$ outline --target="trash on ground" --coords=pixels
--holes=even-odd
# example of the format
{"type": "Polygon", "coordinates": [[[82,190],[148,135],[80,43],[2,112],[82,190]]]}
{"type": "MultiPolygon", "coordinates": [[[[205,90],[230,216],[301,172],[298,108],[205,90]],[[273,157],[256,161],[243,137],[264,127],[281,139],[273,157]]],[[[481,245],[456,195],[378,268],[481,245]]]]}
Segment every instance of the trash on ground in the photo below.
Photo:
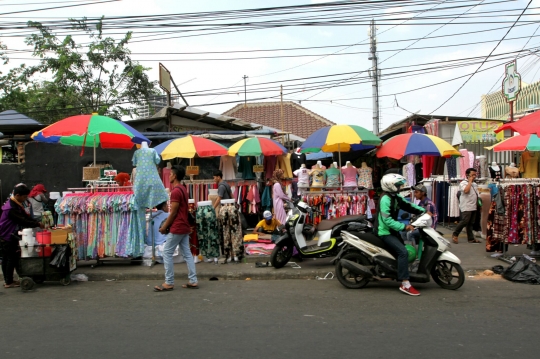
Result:
{"type": "Polygon", "coordinates": [[[84,274],[72,274],[70,278],[71,278],[72,281],[79,281],[83,282],[84,281],[88,281],[88,276],[87,276],[84,274]]]}
{"type": "Polygon", "coordinates": [[[317,281],[318,280],[330,280],[334,278],[334,276],[333,272],[328,272],[325,277],[322,277],[316,276],[317,281]]]}

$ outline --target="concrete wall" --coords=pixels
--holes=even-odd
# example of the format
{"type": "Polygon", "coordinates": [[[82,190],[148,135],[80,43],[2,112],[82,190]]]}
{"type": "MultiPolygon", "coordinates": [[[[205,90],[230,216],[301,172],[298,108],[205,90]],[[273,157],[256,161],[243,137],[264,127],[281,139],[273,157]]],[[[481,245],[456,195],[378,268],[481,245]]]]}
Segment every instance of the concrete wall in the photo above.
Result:
{"type": "Polygon", "coordinates": [[[14,186],[22,181],[22,177],[21,170],[23,166],[16,164],[0,164],[0,201],[2,205],[4,201],[11,192],[14,186]]]}
{"type": "MultiPolygon", "coordinates": [[[[61,191],[71,188],[83,186],[82,177],[83,172],[82,168],[93,162],[93,149],[88,147],[84,149],[84,153],[81,157],[81,147],[76,147],[35,142],[28,142],[25,147],[26,161],[24,165],[25,171],[23,182],[30,186],[40,183],[44,184],[48,191],[61,191]]],[[[109,162],[117,171],[131,173],[132,167],[131,159],[135,150],[102,149],[98,148],[96,151],[96,158],[98,162],[109,162]]]]}

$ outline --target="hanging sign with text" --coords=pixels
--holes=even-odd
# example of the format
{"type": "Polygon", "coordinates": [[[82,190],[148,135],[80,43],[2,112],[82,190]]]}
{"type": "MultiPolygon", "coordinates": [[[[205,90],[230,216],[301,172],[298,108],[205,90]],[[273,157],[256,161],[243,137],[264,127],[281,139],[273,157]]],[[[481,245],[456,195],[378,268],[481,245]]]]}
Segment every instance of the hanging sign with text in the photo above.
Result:
{"type": "Polygon", "coordinates": [[[500,121],[484,121],[480,120],[474,121],[459,121],[458,126],[461,133],[462,138],[464,142],[485,142],[500,141],[504,139],[504,131],[497,133],[493,132],[502,124],[500,121]]]}

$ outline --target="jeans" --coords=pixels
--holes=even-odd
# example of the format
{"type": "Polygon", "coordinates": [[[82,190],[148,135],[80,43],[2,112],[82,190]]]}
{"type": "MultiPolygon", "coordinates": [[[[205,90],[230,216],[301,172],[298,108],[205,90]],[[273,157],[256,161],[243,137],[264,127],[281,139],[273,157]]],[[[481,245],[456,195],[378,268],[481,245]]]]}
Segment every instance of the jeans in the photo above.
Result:
{"type": "Polygon", "coordinates": [[[475,222],[477,211],[465,211],[461,213],[461,220],[460,222],[455,229],[453,233],[453,237],[458,237],[464,227],[466,227],[466,230],[468,241],[474,241],[475,239],[473,232],[473,227],[475,222]]]}
{"type": "Polygon", "coordinates": [[[165,283],[169,285],[174,285],[174,272],[173,255],[176,248],[179,245],[188,269],[188,274],[189,282],[194,284],[198,282],[197,279],[194,260],[189,247],[189,234],[175,234],[169,233],[163,251],[163,259],[165,270],[165,283]]]}
{"type": "Polygon", "coordinates": [[[19,243],[13,240],[9,241],[0,240],[0,244],[2,251],[2,264],[1,266],[4,278],[5,284],[9,285],[13,283],[14,281],[13,277],[15,269],[19,260],[20,255],[19,248],[19,243]]]}
{"type": "Polygon", "coordinates": [[[404,231],[400,232],[401,238],[402,238],[404,242],[410,242],[414,245],[418,245],[420,238],[421,240],[421,235],[418,229],[413,230],[408,232],[404,231]]]}
{"type": "Polygon", "coordinates": [[[408,253],[403,244],[398,238],[392,235],[386,235],[380,237],[385,244],[390,248],[393,255],[397,255],[397,267],[398,273],[397,280],[409,280],[408,261],[408,253]]]}

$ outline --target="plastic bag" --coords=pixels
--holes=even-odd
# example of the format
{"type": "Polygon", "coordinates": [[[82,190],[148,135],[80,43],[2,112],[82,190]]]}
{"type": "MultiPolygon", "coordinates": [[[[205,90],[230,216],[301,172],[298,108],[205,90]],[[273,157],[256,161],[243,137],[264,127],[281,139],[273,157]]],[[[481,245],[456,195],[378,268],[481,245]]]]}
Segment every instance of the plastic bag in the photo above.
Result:
{"type": "Polygon", "coordinates": [[[530,284],[540,284],[540,266],[532,262],[524,257],[520,257],[522,258],[504,271],[502,275],[505,279],[516,282],[530,284]]]}
{"type": "Polygon", "coordinates": [[[72,274],[71,276],[71,280],[74,281],[80,281],[80,282],[84,281],[88,281],[88,277],[84,274],[72,274]]]}
{"type": "Polygon", "coordinates": [[[68,250],[68,246],[64,245],[60,246],[56,246],[54,250],[51,255],[52,258],[49,264],[49,266],[59,268],[64,267],[67,265],[67,261],[69,257],[68,250]]]}

